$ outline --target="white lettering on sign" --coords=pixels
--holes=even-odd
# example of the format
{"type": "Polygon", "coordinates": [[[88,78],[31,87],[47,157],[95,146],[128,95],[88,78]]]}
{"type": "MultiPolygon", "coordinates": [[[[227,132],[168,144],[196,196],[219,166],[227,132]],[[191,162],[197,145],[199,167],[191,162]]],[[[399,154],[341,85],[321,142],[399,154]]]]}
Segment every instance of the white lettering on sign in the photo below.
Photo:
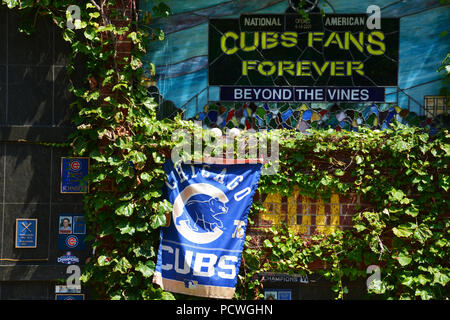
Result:
{"type": "Polygon", "coordinates": [[[219,258],[216,254],[210,253],[203,253],[199,252],[195,253],[190,250],[186,250],[184,256],[182,251],[175,247],[175,249],[168,245],[162,245],[161,249],[169,254],[172,258],[168,257],[165,261],[173,261],[173,263],[167,263],[162,266],[162,269],[167,271],[173,269],[176,273],[185,275],[192,271],[194,276],[207,277],[211,277],[215,275],[223,279],[234,279],[236,275],[236,264],[238,260],[237,256],[224,255],[219,258]],[[179,267],[182,262],[183,267],[179,267]]]}
{"type": "Polygon", "coordinates": [[[263,26],[281,26],[281,19],[277,17],[248,17],[244,18],[244,25],[247,26],[254,26],[258,27],[263,26]]]}
{"type": "MultiPolygon", "coordinates": [[[[213,176],[211,172],[206,170],[211,166],[207,165],[203,165],[201,172],[202,177],[207,178],[211,178],[221,184],[225,184],[227,182],[226,187],[230,191],[235,189],[243,180],[243,176],[239,175],[233,178],[233,180],[229,182],[224,180],[226,180],[226,169],[223,169],[220,173],[213,176]]],[[[179,164],[174,166],[179,177],[181,182],[187,181],[189,179],[188,175],[192,173],[192,177],[196,176],[195,170],[193,166],[191,166],[191,173],[183,171],[183,167],[179,164]]],[[[245,197],[251,193],[251,189],[252,188],[248,187],[235,193],[234,197],[236,201],[241,201],[245,197]]],[[[169,178],[169,181],[165,182],[168,187],[172,190],[177,187],[177,183],[169,178]]]]}

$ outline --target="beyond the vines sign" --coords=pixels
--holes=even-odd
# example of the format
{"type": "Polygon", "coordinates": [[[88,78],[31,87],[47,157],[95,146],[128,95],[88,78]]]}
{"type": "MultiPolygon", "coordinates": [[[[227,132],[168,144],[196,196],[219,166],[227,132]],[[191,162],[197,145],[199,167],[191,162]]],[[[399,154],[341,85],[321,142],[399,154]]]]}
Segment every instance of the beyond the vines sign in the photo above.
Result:
{"type": "Polygon", "coordinates": [[[368,16],[364,14],[327,15],[317,14],[310,14],[308,20],[297,14],[242,15],[239,19],[209,19],[209,86],[221,86],[221,101],[349,101],[353,102],[370,101],[384,101],[384,87],[397,85],[399,46],[399,18],[381,18],[381,29],[368,29],[366,24],[368,16]]]}

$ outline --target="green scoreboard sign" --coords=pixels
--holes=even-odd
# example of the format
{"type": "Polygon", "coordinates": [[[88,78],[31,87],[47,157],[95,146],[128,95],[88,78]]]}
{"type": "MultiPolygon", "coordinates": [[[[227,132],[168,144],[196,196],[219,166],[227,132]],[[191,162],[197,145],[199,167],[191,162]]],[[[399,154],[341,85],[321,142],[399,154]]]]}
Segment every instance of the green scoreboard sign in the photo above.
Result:
{"type": "Polygon", "coordinates": [[[331,86],[354,87],[384,87],[397,85],[399,49],[399,18],[381,18],[381,29],[368,29],[366,23],[368,16],[364,14],[334,14],[330,15],[310,14],[308,20],[297,14],[242,15],[239,19],[209,19],[209,86],[315,86],[326,87],[331,86]]]}

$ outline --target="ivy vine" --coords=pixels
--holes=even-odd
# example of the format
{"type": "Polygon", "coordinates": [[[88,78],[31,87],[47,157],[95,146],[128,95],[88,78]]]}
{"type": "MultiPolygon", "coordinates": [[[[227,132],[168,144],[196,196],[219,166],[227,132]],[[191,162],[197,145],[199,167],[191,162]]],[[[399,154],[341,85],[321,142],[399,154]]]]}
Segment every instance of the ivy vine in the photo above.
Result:
{"type": "MultiPolygon", "coordinates": [[[[262,284],[256,275],[262,271],[289,273],[311,273],[311,265],[318,262],[327,267],[314,271],[334,283],[333,290],[338,298],[344,298],[348,290],[343,280],[367,279],[366,268],[370,265],[378,265],[381,269],[381,278],[368,293],[386,298],[401,299],[448,299],[449,263],[449,216],[450,208],[448,191],[450,187],[449,167],[450,143],[448,129],[436,136],[431,136],[421,128],[412,128],[397,124],[390,130],[380,131],[361,128],[360,132],[313,131],[311,136],[285,130],[280,147],[280,169],[276,176],[262,176],[258,190],[262,193],[277,193],[288,196],[292,195],[296,186],[301,188],[300,193],[305,196],[329,201],[332,193],[344,195],[350,192],[359,195],[364,203],[371,204],[368,208],[360,209],[353,217],[353,228],[349,230],[338,230],[330,235],[316,234],[310,237],[302,237],[295,234],[285,225],[271,227],[259,248],[251,236],[247,236],[238,296],[249,299],[262,297],[262,284]]],[[[258,212],[265,210],[259,205],[258,212]]]]}

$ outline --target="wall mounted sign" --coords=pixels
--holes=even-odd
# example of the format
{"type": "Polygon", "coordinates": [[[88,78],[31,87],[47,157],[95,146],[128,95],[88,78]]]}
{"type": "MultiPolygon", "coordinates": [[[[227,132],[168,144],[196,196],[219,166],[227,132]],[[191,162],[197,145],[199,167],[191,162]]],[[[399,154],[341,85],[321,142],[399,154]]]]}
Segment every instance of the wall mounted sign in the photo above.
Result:
{"type": "Polygon", "coordinates": [[[89,171],[89,166],[90,160],[88,157],[74,158],[65,158],[61,158],[61,193],[71,194],[82,193],[87,193],[89,189],[89,184],[84,179],[89,171]]]}
{"type": "Polygon", "coordinates": [[[85,295],[83,294],[73,294],[68,293],[64,294],[56,294],[55,296],[55,300],[85,300],[85,295]]]}
{"type": "Polygon", "coordinates": [[[267,300],[292,300],[292,290],[280,289],[267,289],[265,290],[264,291],[264,299],[267,300]]]}
{"type": "Polygon", "coordinates": [[[16,220],[16,231],[15,244],[15,248],[37,248],[37,219],[32,219],[20,218],[16,220]]]}
{"type": "Polygon", "coordinates": [[[266,282],[274,282],[295,283],[301,283],[308,284],[309,280],[307,275],[300,275],[294,274],[292,275],[280,273],[270,273],[264,272],[258,274],[258,277],[261,281],[266,282]]]}
{"type": "MultiPolygon", "coordinates": [[[[399,18],[381,18],[381,29],[369,30],[366,26],[367,15],[363,14],[309,14],[309,21],[296,14],[269,14],[265,15],[243,15],[238,19],[209,19],[209,85],[214,86],[313,87],[384,87],[397,85],[399,48],[399,18]]],[[[323,101],[329,97],[333,101],[344,101],[340,99],[335,100],[324,92],[324,96],[308,101],[323,101]]],[[[350,101],[365,101],[363,97],[347,100],[350,101]]]]}
{"type": "Polygon", "coordinates": [[[55,293],[61,293],[67,294],[72,293],[70,294],[77,293],[81,293],[81,285],[70,285],[72,286],[64,285],[55,285],[55,293]]]}
{"type": "Polygon", "coordinates": [[[254,101],[277,102],[344,102],[385,102],[385,87],[220,87],[220,101],[254,101]]]}
{"type": "Polygon", "coordinates": [[[57,258],[57,262],[60,263],[71,265],[69,264],[75,264],[79,263],[79,258],[73,255],[72,254],[69,250],[65,255],[62,256],[57,258]]]}
{"type": "Polygon", "coordinates": [[[67,214],[59,214],[58,219],[58,249],[63,250],[84,250],[85,248],[86,226],[83,215],[67,214]]]}

